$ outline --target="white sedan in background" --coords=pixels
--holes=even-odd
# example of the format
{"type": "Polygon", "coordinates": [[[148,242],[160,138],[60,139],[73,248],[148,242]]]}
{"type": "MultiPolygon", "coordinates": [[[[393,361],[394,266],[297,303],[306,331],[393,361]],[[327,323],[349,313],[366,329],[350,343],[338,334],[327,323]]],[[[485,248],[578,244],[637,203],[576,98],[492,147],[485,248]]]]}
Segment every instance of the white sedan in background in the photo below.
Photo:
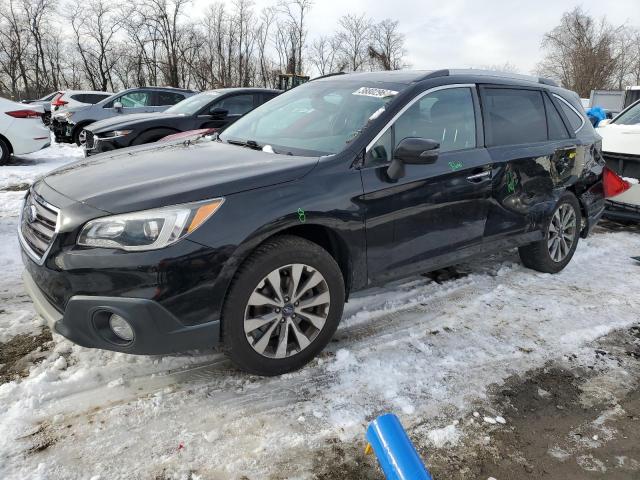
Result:
{"type": "Polygon", "coordinates": [[[0,165],[6,164],[12,154],[18,155],[34,152],[46,147],[50,144],[50,132],[43,122],[44,108],[40,105],[33,105],[17,103],[0,97],[0,165]]]}
{"type": "Polygon", "coordinates": [[[615,220],[634,221],[640,222],[640,100],[625,109],[611,121],[602,121],[597,130],[602,137],[602,151],[608,166],[631,184],[631,188],[625,192],[607,201],[606,216],[615,220]]]}

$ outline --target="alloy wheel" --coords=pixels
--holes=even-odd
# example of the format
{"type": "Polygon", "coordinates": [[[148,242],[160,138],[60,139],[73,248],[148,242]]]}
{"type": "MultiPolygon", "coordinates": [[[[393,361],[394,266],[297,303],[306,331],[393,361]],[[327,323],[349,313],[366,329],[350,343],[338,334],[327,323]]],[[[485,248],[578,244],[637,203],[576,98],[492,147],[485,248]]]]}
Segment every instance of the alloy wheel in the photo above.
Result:
{"type": "Polygon", "coordinates": [[[330,305],[330,292],[326,281],[322,274],[314,268],[304,264],[290,264],[274,270],[261,280],[251,295],[245,308],[244,329],[247,340],[254,350],[265,357],[281,359],[297,354],[309,346],[316,338],[326,323],[330,305]]]}
{"type": "Polygon", "coordinates": [[[575,235],[577,226],[576,215],[575,211],[572,205],[564,203],[558,208],[552,217],[548,233],[548,246],[550,257],[554,262],[559,263],[563,261],[569,254],[575,240],[575,235]]]}
{"type": "Polygon", "coordinates": [[[78,140],[80,144],[80,145],[84,145],[86,142],[86,132],[83,128],[79,133],[78,136],[78,140]]]}

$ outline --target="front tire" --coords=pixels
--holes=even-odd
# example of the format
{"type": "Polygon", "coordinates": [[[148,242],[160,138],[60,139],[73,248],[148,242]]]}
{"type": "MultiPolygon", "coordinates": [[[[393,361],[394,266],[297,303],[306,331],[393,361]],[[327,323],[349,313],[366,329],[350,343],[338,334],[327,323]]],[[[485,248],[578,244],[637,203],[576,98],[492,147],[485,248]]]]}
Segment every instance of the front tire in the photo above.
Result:
{"type": "Polygon", "coordinates": [[[303,238],[292,236],[280,236],[266,242],[257,248],[238,270],[233,280],[223,308],[222,320],[224,352],[240,368],[251,373],[267,376],[277,375],[298,369],[310,361],[327,345],[338,326],[343,310],[345,295],[344,281],[339,267],[331,255],[321,247],[303,238]]]}
{"type": "Polygon", "coordinates": [[[11,151],[8,145],[4,140],[0,139],[0,165],[5,165],[8,163],[11,156],[11,151]]]}
{"type": "Polygon", "coordinates": [[[77,126],[72,133],[72,142],[79,146],[83,146],[86,141],[86,136],[85,129],[90,123],[86,123],[77,126]]]}
{"type": "Polygon", "coordinates": [[[577,199],[571,192],[565,192],[560,198],[544,230],[544,238],[539,241],[519,248],[519,254],[522,262],[526,267],[546,273],[557,273],[564,269],[573,257],[579,240],[582,221],[581,209],[577,199]]]}

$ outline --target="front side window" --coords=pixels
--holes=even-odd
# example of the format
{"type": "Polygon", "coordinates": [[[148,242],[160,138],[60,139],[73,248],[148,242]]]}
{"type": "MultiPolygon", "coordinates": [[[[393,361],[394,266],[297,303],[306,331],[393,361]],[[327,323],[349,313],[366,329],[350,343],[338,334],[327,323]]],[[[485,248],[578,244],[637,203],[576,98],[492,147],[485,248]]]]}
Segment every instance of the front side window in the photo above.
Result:
{"type": "Polygon", "coordinates": [[[150,106],[151,104],[151,92],[132,92],[122,95],[119,100],[123,107],[128,108],[136,108],[150,106]]]}
{"type": "Polygon", "coordinates": [[[377,118],[384,110],[386,104],[398,93],[399,87],[395,84],[353,80],[321,80],[307,83],[286,92],[255,109],[230,126],[219,136],[223,141],[238,142],[255,141],[259,146],[270,145],[276,153],[319,156],[338,153],[349,145],[373,119],[377,118]]]}
{"type": "Polygon", "coordinates": [[[516,145],[547,141],[547,125],[542,93],[536,90],[515,89],[507,88],[484,88],[482,92],[483,113],[486,135],[486,146],[516,145]]]}
{"type": "Polygon", "coordinates": [[[640,101],[628,110],[620,115],[615,119],[613,123],[617,124],[626,125],[640,125],[640,101]]]}
{"type": "Polygon", "coordinates": [[[472,91],[467,87],[457,87],[435,91],[427,94],[410,106],[379,139],[369,150],[367,154],[367,165],[385,163],[392,160],[392,151],[403,138],[421,138],[437,141],[440,145],[440,153],[476,148],[476,126],[474,105],[472,91]]]}

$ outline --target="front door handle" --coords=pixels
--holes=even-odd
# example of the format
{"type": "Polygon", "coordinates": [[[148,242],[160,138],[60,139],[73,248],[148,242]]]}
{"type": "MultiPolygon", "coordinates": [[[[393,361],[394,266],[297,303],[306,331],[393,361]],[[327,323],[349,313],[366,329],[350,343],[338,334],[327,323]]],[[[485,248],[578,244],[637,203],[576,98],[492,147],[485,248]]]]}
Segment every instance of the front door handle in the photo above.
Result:
{"type": "Polygon", "coordinates": [[[482,181],[491,177],[491,172],[492,171],[489,170],[466,177],[469,182],[478,183],[482,181]]]}

